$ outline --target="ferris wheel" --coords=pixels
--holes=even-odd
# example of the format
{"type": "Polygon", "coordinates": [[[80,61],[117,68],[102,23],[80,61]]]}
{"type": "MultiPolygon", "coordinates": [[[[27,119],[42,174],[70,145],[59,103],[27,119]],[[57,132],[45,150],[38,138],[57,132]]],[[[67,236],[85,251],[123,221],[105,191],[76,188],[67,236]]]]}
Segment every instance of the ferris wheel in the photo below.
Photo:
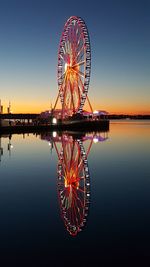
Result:
{"type": "Polygon", "coordinates": [[[90,41],[88,31],[85,22],[79,17],[75,16],[71,16],[67,21],[64,27],[60,41],[58,53],[58,65],[57,74],[59,94],[55,104],[55,107],[59,97],[62,105],[62,117],[63,119],[68,116],[72,116],[72,115],[77,113],[81,113],[86,99],[86,97],[92,110],[89,100],[87,96],[89,85],[90,80],[91,64],[91,54],[90,41]]]}
{"type": "Polygon", "coordinates": [[[58,171],[58,193],[62,217],[64,221],[66,227],[70,234],[73,236],[77,235],[78,232],[81,231],[86,221],[86,218],[88,214],[89,205],[90,197],[90,179],[88,166],[86,154],[81,140],[73,140],[72,137],[67,137],[66,140],[64,135],[62,142],[62,150],[59,156],[58,171]]]}

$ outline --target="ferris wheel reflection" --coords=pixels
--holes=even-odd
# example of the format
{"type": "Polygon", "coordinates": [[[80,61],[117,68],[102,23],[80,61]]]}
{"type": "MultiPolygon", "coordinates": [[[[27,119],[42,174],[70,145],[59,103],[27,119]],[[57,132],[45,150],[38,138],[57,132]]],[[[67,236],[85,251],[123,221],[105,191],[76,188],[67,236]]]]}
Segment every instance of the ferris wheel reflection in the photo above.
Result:
{"type": "Polygon", "coordinates": [[[59,204],[60,208],[61,216],[64,222],[65,227],[70,234],[70,235],[75,236],[82,230],[86,223],[88,215],[90,202],[90,176],[87,158],[93,143],[97,143],[109,139],[105,132],[103,136],[99,134],[80,135],[70,135],[63,132],[60,137],[55,131],[51,136],[44,137],[41,139],[46,139],[51,147],[55,148],[58,157],[57,176],[57,187],[59,204]],[[86,143],[84,147],[84,142],[86,143]]]}
{"type": "Polygon", "coordinates": [[[67,229],[71,235],[76,235],[81,230],[85,223],[88,212],[90,200],[90,178],[88,164],[86,154],[81,140],[75,140],[70,136],[66,139],[62,139],[62,149],[59,156],[58,171],[58,194],[60,206],[61,214],[65,225],[67,229]]]}

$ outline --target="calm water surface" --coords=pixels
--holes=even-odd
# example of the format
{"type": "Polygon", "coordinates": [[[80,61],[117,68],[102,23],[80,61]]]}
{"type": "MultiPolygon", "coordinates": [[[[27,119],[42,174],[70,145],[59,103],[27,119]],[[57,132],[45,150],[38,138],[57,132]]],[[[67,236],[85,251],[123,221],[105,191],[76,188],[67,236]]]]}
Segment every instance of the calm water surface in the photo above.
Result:
{"type": "Polygon", "coordinates": [[[135,266],[136,261],[140,261],[146,266],[150,266],[150,156],[150,121],[112,121],[109,133],[92,134],[84,136],[73,136],[65,134],[59,135],[53,132],[53,137],[49,134],[35,135],[31,134],[6,136],[1,137],[0,180],[0,266],[74,266],[135,266]]]}

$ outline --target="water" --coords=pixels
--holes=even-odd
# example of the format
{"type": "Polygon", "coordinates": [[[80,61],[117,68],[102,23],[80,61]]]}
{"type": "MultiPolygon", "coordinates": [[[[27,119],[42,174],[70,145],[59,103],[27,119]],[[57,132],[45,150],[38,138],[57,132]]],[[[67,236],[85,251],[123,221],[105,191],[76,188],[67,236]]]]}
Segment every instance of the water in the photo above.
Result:
{"type": "Polygon", "coordinates": [[[31,134],[6,136],[1,138],[1,153],[0,174],[0,266],[82,266],[129,266],[141,261],[144,266],[149,266],[150,260],[149,254],[150,242],[150,136],[150,121],[115,121],[111,123],[109,133],[103,133],[95,135],[77,136],[72,137],[64,134],[59,137],[54,131],[53,138],[49,134],[35,135],[31,134]],[[66,174],[67,178],[65,186],[63,176],[66,174]]]}

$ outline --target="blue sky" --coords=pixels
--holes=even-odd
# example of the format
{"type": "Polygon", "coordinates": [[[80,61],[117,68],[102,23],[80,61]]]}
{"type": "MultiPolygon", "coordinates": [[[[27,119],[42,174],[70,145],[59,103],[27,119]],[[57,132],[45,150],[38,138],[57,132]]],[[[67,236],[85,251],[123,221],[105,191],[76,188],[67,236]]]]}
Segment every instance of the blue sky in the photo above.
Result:
{"type": "Polygon", "coordinates": [[[150,15],[150,1],[117,0],[91,1],[78,0],[74,1],[22,0],[0,0],[0,96],[6,109],[9,99],[12,103],[12,108],[14,112],[39,112],[50,107],[51,102],[54,104],[58,91],[57,82],[57,56],[60,37],[65,23],[68,18],[73,15],[80,16],[85,20],[90,34],[92,53],[92,66],[91,79],[89,91],[89,97],[94,109],[105,109],[111,112],[123,112],[150,113],[150,15]]]}

